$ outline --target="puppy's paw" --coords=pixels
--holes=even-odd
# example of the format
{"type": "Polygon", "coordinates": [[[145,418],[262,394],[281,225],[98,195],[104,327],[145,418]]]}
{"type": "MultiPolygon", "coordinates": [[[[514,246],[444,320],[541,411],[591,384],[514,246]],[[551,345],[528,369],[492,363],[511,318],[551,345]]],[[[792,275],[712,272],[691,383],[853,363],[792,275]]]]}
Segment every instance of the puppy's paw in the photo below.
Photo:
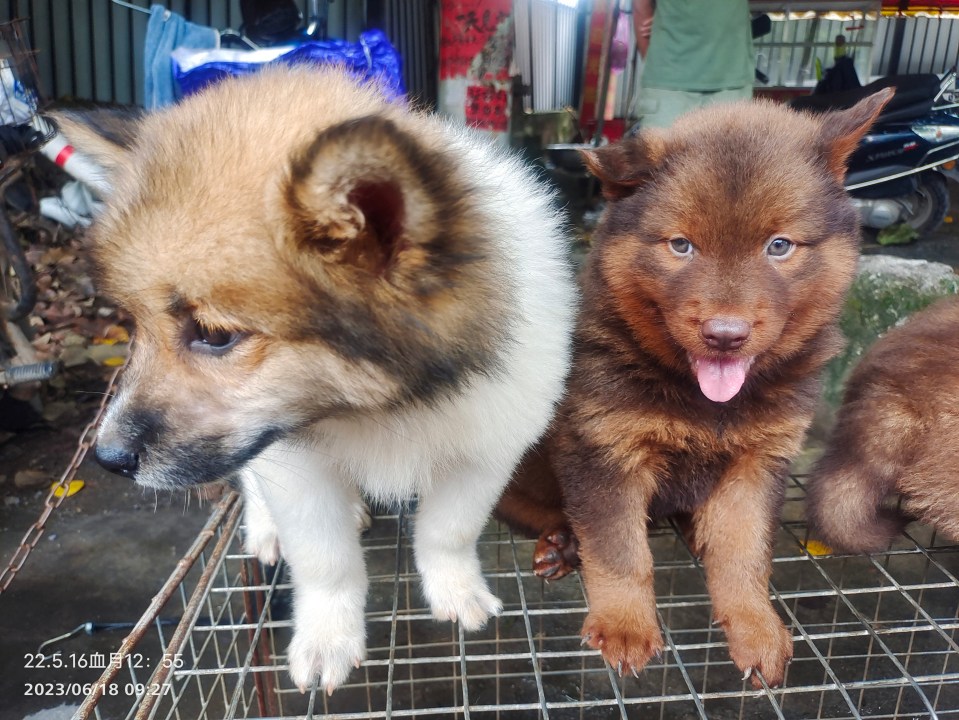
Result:
{"type": "Polygon", "coordinates": [[[257,524],[248,523],[245,531],[243,544],[246,551],[254,556],[265,565],[272,565],[276,564],[280,556],[279,542],[276,529],[261,523],[257,524]]]}
{"type": "Polygon", "coordinates": [[[581,632],[584,644],[601,652],[606,662],[622,676],[624,672],[631,672],[634,676],[643,669],[653,656],[661,656],[663,645],[662,635],[656,622],[642,622],[637,617],[621,616],[615,613],[602,613],[593,611],[588,614],[581,632]]]}
{"type": "Polygon", "coordinates": [[[579,568],[580,564],[577,539],[569,527],[561,527],[542,534],[538,540],[533,555],[533,570],[536,575],[547,580],[557,580],[579,568]]]}
{"type": "Polygon", "coordinates": [[[491,616],[501,615],[503,608],[502,602],[490,592],[480,577],[474,579],[460,578],[460,582],[448,579],[438,583],[424,580],[424,592],[430,605],[432,615],[436,620],[459,622],[465,631],[473,631],[481,629],[491,616]]]}
{"type": "Polygon", "coordinates": [[[762,689],[762,682],[757,674],[759,670],[769,687],[775,687],[781,685],[784,679],[786,666],[793,656],[793,637],[770,608],[770,612],[736,619],[728,619],[720,623],[725,629],[730,655],[737,667],[744,672],[744,679],[749,678],[754,689],[762,689]]]}
{"type": "Polygon", "coordinates": [[[288,651],[290,677],[301,692],[306,692],[319,676],[319,688],[330,694],[345,682],[351,670],[358,667],[366,656],[365,637],[361,621],[359,632],[321,622],[308,622],[297,626],[288,651]]]}

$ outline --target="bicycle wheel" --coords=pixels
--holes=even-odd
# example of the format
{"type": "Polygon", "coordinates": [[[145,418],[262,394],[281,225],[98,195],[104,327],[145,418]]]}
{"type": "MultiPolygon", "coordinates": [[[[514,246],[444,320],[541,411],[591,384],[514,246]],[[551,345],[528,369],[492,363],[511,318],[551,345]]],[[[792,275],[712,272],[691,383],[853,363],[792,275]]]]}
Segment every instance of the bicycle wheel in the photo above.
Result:
{"type": "Polygon", "coordinates": [[[0,211],[0,310],[8,320],[16,320],[25,316],[34,306],[36,299],[36,289],[31,268],[16,234],[5,213],[0,211]]]}

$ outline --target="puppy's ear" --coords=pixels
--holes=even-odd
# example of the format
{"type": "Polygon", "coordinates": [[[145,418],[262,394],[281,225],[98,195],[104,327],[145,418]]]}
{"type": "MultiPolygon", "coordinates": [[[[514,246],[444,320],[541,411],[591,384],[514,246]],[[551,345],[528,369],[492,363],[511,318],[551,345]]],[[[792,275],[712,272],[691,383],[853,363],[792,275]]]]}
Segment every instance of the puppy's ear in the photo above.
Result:
{"type": "Polygon", "coordinates": [[[117,107],[83,110],[62,110],[53,112],[49,115],[72,146],[111,173],[126,163],[130,149],[138,136],[144,111],[134,107],[117,107]]]}
{"type": "Polygon", "coordinates": [[[827,113],[822,120],[822,139],[824,143],[824,150],[829,170],[841,183],[844,179],[847,161],[885,106],[895,94],[894,88],[885,88],[860,101],[851,108],[842,111],[827,113]]]}
{"type": "Polygon", "coordinates": [[[352,265],[380,276],[391,269],[401,256],[429,252],[424,246],[439,234],[439,207],[454,201],[453,175],[444,158],[420,146],[419,141],[386,118],[367,116],[333,126],[321,132],[305,150],[293,158],[285,190],[294,241],[298,250],[318,251],[325,260],[352,265]]]}
{"type": "Polygon", "coordinates": [[[601,182],[603,196],[609,200],[620,199],[631,194],[650,177],[653,171],[661,162],[665,155],[665,138],[657,131],[649,128],[636,136],[599,149],[582,152],[586,166],[601,182]]]}

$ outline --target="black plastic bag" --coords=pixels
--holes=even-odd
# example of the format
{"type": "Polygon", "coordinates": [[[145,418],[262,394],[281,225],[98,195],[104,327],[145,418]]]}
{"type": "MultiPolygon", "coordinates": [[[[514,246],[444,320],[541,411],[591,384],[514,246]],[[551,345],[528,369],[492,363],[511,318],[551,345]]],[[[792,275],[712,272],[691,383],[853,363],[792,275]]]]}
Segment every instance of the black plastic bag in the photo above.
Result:
{"type": "Polygon", "coordinates": [[[302,15],[294,0],[241,0],[240,5],[243,22],[243,31],[245,35],[255,42],[265,44],[288,41],[295,34],[302,21],[302,15]]]}

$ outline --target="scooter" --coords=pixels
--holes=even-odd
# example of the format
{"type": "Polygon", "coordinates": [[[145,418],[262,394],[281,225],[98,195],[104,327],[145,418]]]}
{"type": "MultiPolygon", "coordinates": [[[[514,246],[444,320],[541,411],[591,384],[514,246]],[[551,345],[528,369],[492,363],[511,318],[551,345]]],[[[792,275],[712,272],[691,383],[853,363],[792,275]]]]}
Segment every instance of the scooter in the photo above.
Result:
{"type": "Polygon", "coordinates": [[[922,235],[936,230],[948,214],[950,202],[947,179],[959,183],[959,97],[956,90],[957,66],[941,77],[931,73],[885,77],[854,90],[797,98],[791,102],[792,108],[820,112],[851,107],[859,100],[886,87],[895,87],[896,93],[870,132],[850,158],[845,185],[859,211],[863,226],[878,229],[903,222],[922,235]]]}

